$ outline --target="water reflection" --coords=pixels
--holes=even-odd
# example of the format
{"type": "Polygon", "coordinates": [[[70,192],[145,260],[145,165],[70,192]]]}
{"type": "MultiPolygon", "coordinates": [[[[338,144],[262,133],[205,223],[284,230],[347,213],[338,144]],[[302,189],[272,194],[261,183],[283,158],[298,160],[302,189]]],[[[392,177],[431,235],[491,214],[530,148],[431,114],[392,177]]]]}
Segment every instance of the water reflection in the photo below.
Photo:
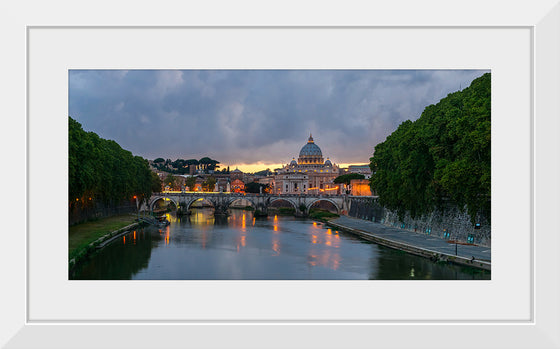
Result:
{"type": "Polygon", "coordinates": [[[171,225],[161,229],[145,228],[123,236],[121,243],[112,243],[95,255],[89,263],[78,271],[75,278],[82,279],[176,279],[180,280],[213,279],[254,279],[258,280],[279,279],[292,280],[303,279],[488,279],[490,274],[474,273],[453,265],[439,265],[425,259],[382,247],[332,229],[313,221],[282,216],[254,217],[251,211],[231,210],[229,216],[214,216],[212,209],[195,209],[191,215],[178,218],[173,215],[167,215],[171,225]]]}
{"type": "Polygon", "coordinates": [[[104,248],[83,265],[77,268],[73,277],[75,279],[85,279],[89,280],[96,279],[116,280],[123,279],[130,279],[141,270],[147,267],[152,253],[152,249],[158,245],[161,240],[156,229],[152,228],[145,228],[126,235],[104,248]]]}

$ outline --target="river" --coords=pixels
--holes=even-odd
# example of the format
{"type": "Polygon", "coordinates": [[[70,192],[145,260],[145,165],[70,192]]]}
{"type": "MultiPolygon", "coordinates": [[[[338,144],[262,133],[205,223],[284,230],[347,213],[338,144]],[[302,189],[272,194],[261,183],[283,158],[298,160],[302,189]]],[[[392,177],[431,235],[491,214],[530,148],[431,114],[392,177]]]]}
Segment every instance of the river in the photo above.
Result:
{"type": "Polygon", "coordinates": [[[490,272],[444,263],[435,263],[427,259],[411,255],[362,240],[352,235],[332,229],[312,220],[285,216],[270,216],[263,218],[254,218],[251,211],[231,209],[229,217],[214,217],[212,209],[194,209],[192,215],[179,217],[167,214],[171,224],[165,228],[147,227],[133,231],[119,238],[98,252],[74,273],[73,279],[104,280],[137,279],[164,280],[224,280],[228,279],[257,280],[360,280],[367,279],[390,280],[425,279],[444,280],[471,279],[490,279],[490,272]]]}

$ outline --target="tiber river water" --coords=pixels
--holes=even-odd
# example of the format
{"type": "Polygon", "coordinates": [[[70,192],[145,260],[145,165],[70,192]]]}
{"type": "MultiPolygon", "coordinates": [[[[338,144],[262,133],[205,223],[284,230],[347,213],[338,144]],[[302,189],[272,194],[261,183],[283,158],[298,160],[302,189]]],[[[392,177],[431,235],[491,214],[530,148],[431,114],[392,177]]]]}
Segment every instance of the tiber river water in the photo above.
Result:
{"type": "Polygon", "coordinates": [[[84,266],[77,270],[73,278],[80,279],[222,280],[227,279],[264,280],[275,279],[279,280],[316,279],[320,280],[365,279],[393,280],[398,279],[490,279],[490,273],[449,264],[435,263],[427,259],[411,255],[362,240],[352,235],[329,228],[312,220],[283,216],[269,216],[265,218],[253,218],[252,211],[232,210],[229,217],[215,218],[212,209],[194,209],[192,215],[178,218],[169,214],[170,225],[164,228],[145,227],[122,236],[98,252],[84,266]]]}

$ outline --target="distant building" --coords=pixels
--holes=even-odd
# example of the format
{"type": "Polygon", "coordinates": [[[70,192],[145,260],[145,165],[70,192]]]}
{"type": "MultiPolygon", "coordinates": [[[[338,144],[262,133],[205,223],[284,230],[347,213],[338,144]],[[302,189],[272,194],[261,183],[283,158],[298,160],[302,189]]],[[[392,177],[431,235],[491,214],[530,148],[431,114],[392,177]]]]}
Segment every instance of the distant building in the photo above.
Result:
{"type": "Polygon", "coordinates": [[[340,192],[340,186],[332,181],[339,175],[339,169],[337,165],[332,163],[329,158],[324,162],[321,150],[315,143],[311,135],[310,136],[307,143],[302,147],[297,162],[294,157],[291,162],[287,164],[277,171],[274,183],[274,193],[279,194],[336,194],[340,192]]]}
{"type": "Polygon", "coordinates": [[[347,173],[354,173],[363,174],[365,177],[365,179],[369,179],[371,177],[372,173],[371,168],[367,165],[350,165],[349,167],[348,165],[347,173]]]}
{"type": "Polygon", "coordinates": [[[236,179],[242,180],[243,178],[244,173],[238,169],[236,167],[236,169],[230,172],[230,177],[232,181],[236,179]]]}

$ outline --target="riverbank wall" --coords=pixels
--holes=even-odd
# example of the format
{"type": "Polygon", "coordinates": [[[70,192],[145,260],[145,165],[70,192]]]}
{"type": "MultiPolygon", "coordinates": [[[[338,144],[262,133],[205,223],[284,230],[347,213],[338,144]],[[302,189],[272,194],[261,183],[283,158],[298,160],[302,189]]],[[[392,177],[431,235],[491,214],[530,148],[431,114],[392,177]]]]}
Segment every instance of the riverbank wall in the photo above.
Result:
{"type": "Polygon", "coordinates": [[[442,210],[435,210],[428,214],[413,218],[407,213],[401,220],[395,211],[389,210],[379,205],[377,198],[362,198],[356,197],[350,199],[350,205],[347,215],[351,217],[367,220],[398,228],[420,234],[435,236],[447,240],[451,240],[463,243],[474,244],[487,247],[491,247],[491,226],[487,219],[481,215],[476,216],[474,225],[466,210],[460,210],[457,206],[448,205],[442,210]]]}
{"type": "Polygon", "coordinates": [[[435,262],[448,262],[460,265],[491,271],[491,263],[487,261],[479,260],[472,258],[444,253],[413,245],[402,242],[389,239],[378,236],[370,232],[354,228],[331,221],[327,221],[326,225],[339,230],[356,235],[365,240],[394,249],[399,250],[415,255],[427,258],[435,262]]]}

